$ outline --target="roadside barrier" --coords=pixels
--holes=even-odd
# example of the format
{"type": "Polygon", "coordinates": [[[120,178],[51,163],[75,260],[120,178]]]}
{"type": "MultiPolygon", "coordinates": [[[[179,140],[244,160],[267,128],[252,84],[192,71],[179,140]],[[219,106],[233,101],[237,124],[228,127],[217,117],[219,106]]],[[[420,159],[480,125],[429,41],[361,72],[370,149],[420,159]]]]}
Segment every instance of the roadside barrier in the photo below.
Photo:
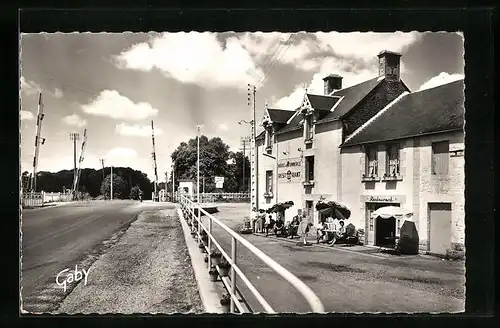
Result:
{"type": "Polygon", "coordinates": [[[237,253],[239,244],[243,246],[256,256],[271,269],[278,274],[286,281],[294,287],[304,298],[310,307],[312,312],[319,313],[325,312],[323,304],[310,288],[298,278],[257,248],[244,238],[221,222],[216,218],[201,208],[199,204],[194,202],[182,194],[179,198],[182,211],[192,230],[192,234],[196,237],[200,243],[200,248],[207,252],[208,256],[208,271],[213,270],[210,256],[213,245],[217,249],[221,256],[230,266],[229,278],[222,273],[223,269],[219,262],[215,267],[225,287],[229,294],[230,302],[229,312],[234,313],[237,311],[238,313],[253,312],[236,286],[237,275],[239,277],[263,308],[266,313],[276,313],[271,306],[249,280],[237,264],[237,253]],[[231,236],[231,255],[227,254],[216,239],[212,234],[212,227],[214,223],[231,236]],[[203,225],[201,218],[202,214],[209,220],[207,226],[203,225]],[[206,245],[203,241],[204,236],[207,236],[206,241],[206,245]]]}

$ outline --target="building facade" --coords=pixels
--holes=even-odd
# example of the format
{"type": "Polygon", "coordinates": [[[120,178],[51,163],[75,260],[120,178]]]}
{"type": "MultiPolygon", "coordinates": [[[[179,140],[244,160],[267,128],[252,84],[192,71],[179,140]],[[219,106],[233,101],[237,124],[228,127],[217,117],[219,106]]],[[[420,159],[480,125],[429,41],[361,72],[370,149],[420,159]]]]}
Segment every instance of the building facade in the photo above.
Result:
{"type": "MultiPolygon", "coordinates": [[[[305,94],[301,105],[294,112],[266,107],[261,126],[263,130],[256,138],[258,170],[258,207],[265,209],[278,202],[293,201],[295,205],[284,213],[288,221],[301,210],[309,212],[314,224],[320,220],[315,207],[318,201],[337,201],[347,206],[352,212],[350,220],[357,228],[365,229],[365,243],[376,245],[377,225],[370,217],[371,213],[381,206],[393,205],[403,207],[413,212],[420,239],[422,250],[441,253],[455,245],[464,245],[464,205],[463,116],[463,81],[412,94],[400,78],[400,54],[383,51],[379,55],[379,76],[348,88],[342,88],[342,77],[333,74],[324,78],[324,95],[305,94]]],[[[401,223],[396,221],[394,229],[398,235],[401,223]]]]}

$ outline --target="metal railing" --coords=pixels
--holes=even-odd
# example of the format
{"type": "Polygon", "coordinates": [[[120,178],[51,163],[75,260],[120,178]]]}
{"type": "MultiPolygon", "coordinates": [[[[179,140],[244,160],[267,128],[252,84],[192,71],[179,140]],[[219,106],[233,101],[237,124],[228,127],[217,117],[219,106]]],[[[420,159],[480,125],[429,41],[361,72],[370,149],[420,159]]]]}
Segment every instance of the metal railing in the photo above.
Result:
{"type": "MultiPolygon", "coordinates": [[[[220,202],[231,201],[250,202],[250,193],[200,193],[200,199],[201,203],[209,202],[210,203],[215,203],[220,202]]],[[[190,195],[186,194],[178,194],[184,196],[193,201],[197,203],[197,194],[190,195]]]]}
{"type": "Polygon", "coordinates": [[[208,264],[208,269],[211,270],[211,264],[210,257],[212,246],[215,246],[229,264],[231,269],[230,274],[229,286],[225,286],[230,296],[230,312],[235,312],[235,305],[240,313],[244,312],[237,295],[236,274],[243,282],[267,313],[276,313],[266,300],[249,280],[237,263],[237,253],[238,245],[242,245],[290,284],[303,296],[311,308],[312,312],[321,313],[325,312],[323,304],[311,289],[298,278],[237,233],[213,216],[200,207],[199,204],[194,202],[182,194],[179,199],[184,215],[188,215],[192,223],[196,222],[197,224],[191,224],[191,228],[201,241],[203,231],[207,234],[208,239],[206,250],[209,255],[208,264]],[[231,255],[227,254],[212,234],[212,225],[215,224],[221,228],[231,236],[231,255]],[[202,213],[208,220],[208,226],[203,225],[201,218],[202,213]]]}
{"type": "Polygon", "coordinates": [[[43,206],[44,202],[43,192],[25,192],[27,193],[22,193],[22,207],[25,208],[39,207],[43,206]]]}

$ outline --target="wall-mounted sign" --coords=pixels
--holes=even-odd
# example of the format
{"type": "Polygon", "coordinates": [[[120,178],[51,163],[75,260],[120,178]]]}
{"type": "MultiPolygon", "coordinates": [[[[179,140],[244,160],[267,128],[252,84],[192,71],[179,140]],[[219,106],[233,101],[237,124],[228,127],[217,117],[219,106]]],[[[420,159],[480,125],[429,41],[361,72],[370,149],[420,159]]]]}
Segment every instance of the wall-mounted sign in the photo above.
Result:
{"type": "Polygon", "coordinates": [[[363,195],[365,196],[361,196],[361,201],[363,202],[384,203],[404,203],[406,199],[407,198],[403,195],[369,195],[371,196],[363,195]]]}
{"type": "Polygon", "coordinates": [[[302,158],[289,158],[287,159],[283,159],[278,161],[278,183],[301,183],[302,165],[302,158]]]}
{"type": "Polygon", "coordinates": [[[460,157],[464,156],[464,149],[457,149],[459,150],[454,150],[450,151],[450,157],[460,157]]]}

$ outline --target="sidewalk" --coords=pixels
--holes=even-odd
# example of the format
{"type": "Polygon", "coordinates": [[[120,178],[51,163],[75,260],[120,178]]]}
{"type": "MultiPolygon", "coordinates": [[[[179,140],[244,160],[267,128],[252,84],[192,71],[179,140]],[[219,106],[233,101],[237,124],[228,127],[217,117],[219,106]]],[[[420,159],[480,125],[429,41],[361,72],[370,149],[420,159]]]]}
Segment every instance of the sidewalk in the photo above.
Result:
{"type": "Polygon", "coordinates": [[[158,313],[162,314],[181,313],[201,313],[203,309],[190,261],[182,231],[174,208],[163,213],[153,210],[142,212],[116,244],[114,245],[89,268],[88,280],[86,285],[81,281],[62,303],[56,313],[74,314],[78,313],[87,314],[95,313],[99,314],[114,313],[126,314],[143,313],[158,313]]]}

